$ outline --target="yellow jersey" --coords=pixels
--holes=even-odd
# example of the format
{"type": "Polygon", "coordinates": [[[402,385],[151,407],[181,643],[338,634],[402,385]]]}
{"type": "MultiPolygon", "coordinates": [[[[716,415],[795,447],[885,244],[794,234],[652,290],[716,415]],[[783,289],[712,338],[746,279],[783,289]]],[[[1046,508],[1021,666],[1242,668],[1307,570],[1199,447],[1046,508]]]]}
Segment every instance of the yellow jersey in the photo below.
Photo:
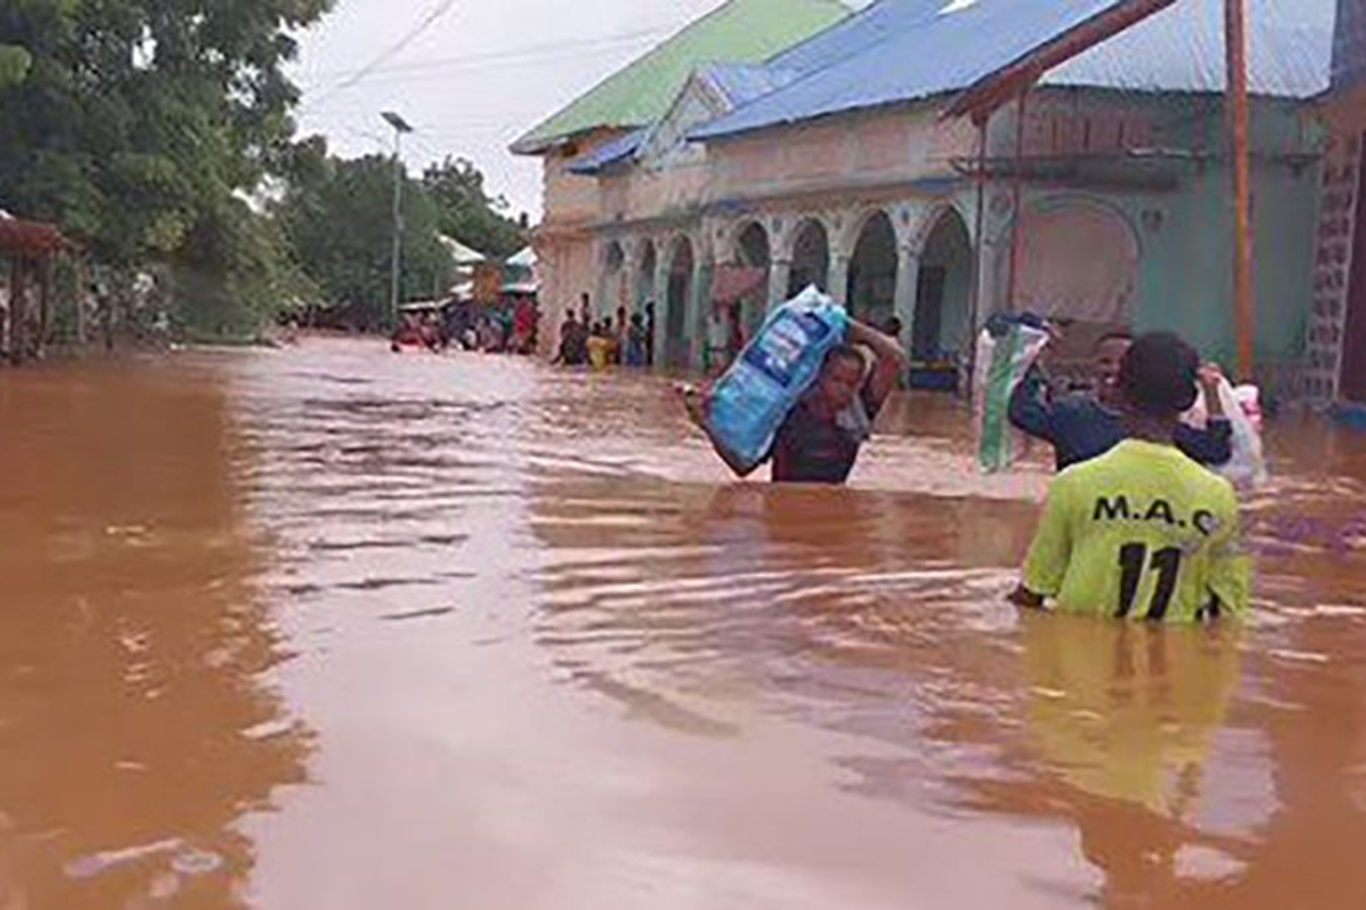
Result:
{"type": "Polygon", "coordinates": [[[1066,469],[1054,482],[1025,567],[1024,586],[1033,593],[1053,600],[1060,611],[1106,615],[1129,620],[1188,622],[1246,613],[1250,594],[1250,560],[1242,550],[1236,497],[1232,485],[1170,446],[1128,439],[1105,455],[1066,469]]]}
{"type": "Polygon", "coordinates": [[[590,366],[595,370],[606,370],[610,363],[613,342],[608,338],[593,336],[588,339],[587,344],[588,355],[590,366]]]}

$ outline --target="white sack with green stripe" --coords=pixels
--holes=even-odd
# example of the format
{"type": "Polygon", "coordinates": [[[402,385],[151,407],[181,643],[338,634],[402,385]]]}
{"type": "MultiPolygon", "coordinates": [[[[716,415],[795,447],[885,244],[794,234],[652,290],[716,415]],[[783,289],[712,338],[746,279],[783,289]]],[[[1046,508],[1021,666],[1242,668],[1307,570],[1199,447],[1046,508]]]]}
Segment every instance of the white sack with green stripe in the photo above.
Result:
{"type": "Polygon", "coordinates": [[[1011,426],[1009,419],[1009,405],[1012,394],[1048,344],[1049,336],[1045,330],[1014,323],[1001,336],[994,335],[988,330],[982,331],[977,344],[974,383],[974,406],[978,463],[985,473],[998,473],[1008,470],[1028,449],[1028,438],[1011,426]]]}

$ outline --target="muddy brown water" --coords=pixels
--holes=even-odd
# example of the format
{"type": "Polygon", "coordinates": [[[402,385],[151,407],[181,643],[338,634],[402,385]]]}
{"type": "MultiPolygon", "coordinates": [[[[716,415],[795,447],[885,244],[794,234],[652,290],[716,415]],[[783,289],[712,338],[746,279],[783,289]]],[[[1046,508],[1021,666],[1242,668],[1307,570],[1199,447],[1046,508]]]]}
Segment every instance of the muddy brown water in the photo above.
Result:
{"type": "Polygon", "coordinates": [[[316,340],[285,352],[197,352],[168,359],[0,370],[0,908],[709,908],[1360,908],[1366,877],[1366,440],[1305,419],[1270,429],[1276,481],[1248,505],[1259,563],[1257,616],[1243,629],[1155,630],[1016,613],[1005,604],[1048,475],[1041,468],[987,481],[971,469],[966,417],[953,401],[915,396],[896,401],[849,490],[805,490],[730,483],[654,377],[567,375],[530,362],[472,356],[391,355],[379,344],[316,340]]]}

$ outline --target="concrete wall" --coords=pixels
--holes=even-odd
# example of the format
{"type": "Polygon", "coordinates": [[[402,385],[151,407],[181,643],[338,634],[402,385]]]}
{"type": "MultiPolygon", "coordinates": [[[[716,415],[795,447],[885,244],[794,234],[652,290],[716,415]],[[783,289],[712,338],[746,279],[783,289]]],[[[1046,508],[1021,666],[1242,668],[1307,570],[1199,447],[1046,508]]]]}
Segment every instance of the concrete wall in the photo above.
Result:
{"type": "Polygon", "coordinates": [[[709,149],[714,174],[711,201],[736,203],[767,200],[797,194],[850,189],[952,176],[951,158],[972,153],[977,135],[971,125],[961,121],[939,121],[936,108],[926,105],[838,117],[712,144],[709,149]]]}
{"type": "MultiPolygon", "coordinates": [[[[977,188],[954,168],[975,159],[978,135],[971,123],[940,121],[938,108],[928,104],[840,117],[710,144],[651,149],[643,163],[599,179],[567,175],[558,160],[547,160],[547,220],[543,233],[548,310],[587,291],[598,297],[666,300],[668,251],[683,236],[693,245],[695,267],[684,322],[691,336],[690,362],[697,363],[710,274],[717,263],[732,261],[738,232],[751,222],[763,225],[771,251],[770,306],[785,296],[797,228],[817,218],[830,236],[830,291],[842,299],[860,227],[872,211],[886,212],[896,235],[898,270],[894,304],[909,333],[922,252],[932,229],[947,210],[958,213],[971,236],[976,230],[977,188]],[[659,251],[654,282],[636,281],[647,241],[659,251]],[[611,243],[621,244],[627,281],[606,272],[611,243]]],[[[1222,108],[1214,99],[1043,89],[1030,97],[1024,122],[1024,148],[1034,170],[1019,190],[1025,212],[1077,205],[1105,214],[1138,252],[1131,310],[1135,329],[1166,328],[1181,332],[1206,353],[1231,365],[1233,356],[1230,189],[1222,108]]],[[[1312,282],[1320,133],[1296,105],[1258,101],[1253,114],[1258,359],[1276,374],[1292,371],[1305,357],[1312,282]]],[[[1013,180],[999,175],[985,184],[978,321],[1006,305],[1016,188],[1013,180]]],[[[1094,257],[1075,255],[1041,248],[1049,261],[1041,267],[1084,289],[1096,284],[1094,257]]],[[[999,163],[1015,156],[1018,111],[1008,107],[994,117],[988,135],[988,156],[999,163]]],[[[946,321],[944,346],[966,351],[971,337],[965,314],[946,321]]],[[[970,300],[971,261],[952,274],[954,296],[970,300]]],[[[683,120],[704,115],[704,105],[679,104],[673,114],[683,120]]]]}
{"type": "Polygon", "coordinates": [[[568,169],[572,162],[596,149],[619,133],[602,131],[570,146],[553,149],[543,157],[543,183],[544,217],[532,242],[539,259],[542,284],[539,296],[543,317],[541,337],[542,353],[551,354],[558,341],[559,328],[570,308],[577,312],[582,293],[589,293],[597,307],[601,272],[597,240],[592,226],[599,220],[601,211],[600,190],[595,180],[570,173],[568,169]]]}
{"type": "MultiPolygon", "coordinates": [[[[1221,154],[1212,164],[1185,167],[1179,191],[1163,201],[1146,196],[1126,200],[1129,211],[1138,215],[1144,242],[1139,305],[1136,320],[1139,327],[1178,328],[1209,355],[1231,365],[1236,352],[1233,319],[1232,239],[1233,235],[1231,177],[1226,156],[1221,154]],[[1161,225],[1144,224],[1144,215],[1153,204],[1162,216],[1161,225]]],[[[1317,164],[1294,156],[1310,152],[1316,144],[1295,108],[1277,104],[1257,104],[1253,112],[1253,206],[1256,330],[1254,347],[1258,362],[1275,371],[1303,358],[1310,305],[1317,164]]],[[[1224,130],[1222,113],[1216,109],[1193,126],[1206,148],[1220,150],[1224,130]]]]}
{"type": "MultiPolygon", "coordinates": [[[[1081,109],[1105,103],[1116,108],[1109,117],[1090,120],[1091,136],[1115,136],[1116,120],[1126,126],[1125,146],[1137,153],[1144,149],[1178,151],[1127,160],[1119,173],[1101,157],[1080,166],[1082,177],[1057,185],[1032,185],[1023,193],[1026,212],[1067,205],[1088,206],[1105,212],[1134,236],[1139,253],[1132,317],[1135,330],[1165,329],[1180,332],[1210,357],[1232,366],[1236,352],[1232,308],[1232,204],[1222,108],[1204,99],[1109,97],[1097,94],[1086,100],[1081,109]]],[[[1313,234],[1320,134],[1301,107],[1266,101],[1254,104],[1253,158],[1256,328],[1255,351],[1265,379],[1279,386],[1291,383],[1305,356],[1314,250],[1313,234]]],[[[1011,230],[1010,204],[1011,187],[1005,182],[994,187],[988,256],[994,260],[992,286],[986,298],[1002,308],[1011,230]]],[[[1094,256],[1052,256],[1044,269],[1077,271],[1076,285],[1086,285],[1094,256]]],[[[993,146],[1013,127],[1013,115],[993,135],[993,146]]],[[[1032,126],[1027,132],[1037,149],[1044,133],[1032,126]]],[[[1066,285],[1066,274],[1052,276],[1066,285]]]]}

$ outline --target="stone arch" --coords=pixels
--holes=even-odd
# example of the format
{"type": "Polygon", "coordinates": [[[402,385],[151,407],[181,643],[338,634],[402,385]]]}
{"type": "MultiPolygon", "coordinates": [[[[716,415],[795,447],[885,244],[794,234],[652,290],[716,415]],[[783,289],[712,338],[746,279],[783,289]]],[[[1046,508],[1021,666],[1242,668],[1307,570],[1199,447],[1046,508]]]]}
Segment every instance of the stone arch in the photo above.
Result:
{"type": "Polygon", "coordinates": [[[975,271],[973,246],[967,221],[953,205],[944,205],[933,208],[934,218],[919,241],[920,266],[912,331],[912,357],[921,362],[962,359],[967,355],[972,338],[970,306],[975,271]]]}
{"type": "Polygon", "coordinates": [[[772,245],[768,229],[761,220],[752,219],[740,224],[734,232],[734,239],[732,245],[732,261],[739,265],[757,267],[768,267],[772,258],[772,245]]]}
{"type": "Polygon", "coordinates": [[[896,285],[898,273],[898,238],[892,217],[881,208],[869,211],[855,223],[857,229],[850,247],[848,274],[845,300],[851,314],[856,318],[882,326],[895,312],[896,285]]]}
{"type": "Polygon", "coordinates": [[[831,232],[823,219],[812,216],[800,220],[793,228],[790,239],[790,254],[791,270],[788,291],[789,298],[799,293],[809,285],[815,285],[823,290],[828,290],[828,285],[832,255],[830,242],[831,232]]]}
{"type": "MultiPolygon", "coordinates": [[[[1142,253],[1140,232],[1122,209],[1095,197],[1077,194],[1063,194],[1034,200],[1021,211],[1019,224],[1021,233],[1016,279],[1015,308],[1081,323],[1077,335],[1095,334],[1132,325],[1137,301],[1138,268],[1142,253]]],[[[1006,298],[1010,281],[1010,249],[1014,218],[1010,221],[997,248],[996,263],[999,309],[1011,305],[1006,298]]]]}
{"type": "MultiPolygon", "coordinates": [[[[771,275],[773,251],[769,230],[762,220],[753,219],[739,223],[733,234],[730,257],[732,264],[742,267],[760,269],[771,275]]],[[[739,307],[737,315],[745,338],[752,337],[762,325],[767,313],[769,289],[769,280],[765,279],[756,290],[747,294],[738,301],[739,307]]]]}
{"type": "Polygon", "coordinates": [[[957,217],[968,232],[970,241],[974,236],[972,221],[955,200],[943,199],[936,201],[922,211],[918,219],[912,215],[906,243],[916,256],[923,255],[925,247],[933,231],[939,226],[945,216],[951,214],[957,217]]]}
{"type": "Polygon", "coordinates": [[[689,339],[688,316],[692,297],[696,291],[697,252],[692,238],[685,234],[674,237],[670,242],[667,251],[666,279],[664,291],[663,350],[663,362],[667,367],[680,368],[688,367],[689,353],[689,339]]]}
{"type": "Polygon", "coordinates": [[[897,230],[892,208],[879,205],[870,205],[853,210],[853,217],[840,219],[841,228],[833,245],[833,252],[836,257],[852,258],[868,223],[880,217],[885,218],[896,234],[899,243],[902,237],[897,230]]]}

